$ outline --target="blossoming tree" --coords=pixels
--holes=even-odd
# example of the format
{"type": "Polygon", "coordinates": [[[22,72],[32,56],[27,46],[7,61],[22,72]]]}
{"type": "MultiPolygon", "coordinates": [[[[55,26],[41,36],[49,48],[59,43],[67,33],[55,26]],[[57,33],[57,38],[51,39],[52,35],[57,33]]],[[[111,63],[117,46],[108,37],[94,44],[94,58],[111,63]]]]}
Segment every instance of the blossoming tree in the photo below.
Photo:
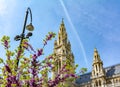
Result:
{"type": "Polygon", "coordinates": [[[65,64],[61,69],[61,72],[57,75],[56,76],[54,80],[50,79],[47,78],[48,74],[48,72],[50,72],[55,68],[54,65],[53,58],[54,54],[52,54],[48,56],[41,61],[38,59],[42,54],[43,56],[44,47],[47,45],[48,41],[55,37],[55,33],[51,32],[49,32],[45,39],[43,41],[43,47],[36,50],[29,44],[27,39],[24,39],[21,45],[14,50],[16,51],[10,51],[10,37],[6,36],[2,36],[4,37],[1,39],[2,46],[3,45],[6,52],[6,55],[7,59],[5,60],[2,59],[4,58],[0,58],[0,63],[1,63],[3,67],[0,68],[1,70],[1,81],[0,83],[1,87],[54,87],[60,84],[60,83],[66,81],[64,80],[70,77],[74,78],[78,77],[74,74],[67,74],[67,71],[68,73],[70,69],[69,69],[67,65],[67,69],[65,64]],[[31,53],[29,57],[26,57],[24,54],[26,50],[31,53]],[[61,78],[61,74],[64,74],[63,78],[62,76],[61,78]]]}

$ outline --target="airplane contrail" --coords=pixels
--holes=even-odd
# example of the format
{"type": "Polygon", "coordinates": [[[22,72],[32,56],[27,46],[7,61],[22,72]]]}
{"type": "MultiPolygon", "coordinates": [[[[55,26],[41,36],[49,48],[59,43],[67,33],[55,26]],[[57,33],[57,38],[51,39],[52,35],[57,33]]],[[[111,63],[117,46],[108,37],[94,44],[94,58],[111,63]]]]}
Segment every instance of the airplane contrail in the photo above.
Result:
{"type": "Polygon", "coordinates": [[[66,16],[72,28],[71,28],[74,33],[75,34],[77,39],[79,43],[79,45],[82,51],[84,57],[84,61],[85,61],[87,68],[88,66],[88,62],[85,51],[84,47],[78,34],[75,28],[75,27],[72,22],[68,12],[64,4],[63,0],[59,0],[62,6],[66,16]]]}

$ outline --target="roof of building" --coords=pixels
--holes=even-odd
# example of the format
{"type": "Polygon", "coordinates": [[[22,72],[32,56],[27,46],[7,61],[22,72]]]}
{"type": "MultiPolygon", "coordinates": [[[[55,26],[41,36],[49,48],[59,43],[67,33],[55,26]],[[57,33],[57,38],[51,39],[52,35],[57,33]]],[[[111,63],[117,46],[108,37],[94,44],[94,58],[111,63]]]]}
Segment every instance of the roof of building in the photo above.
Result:
{"type": "Polygon", "coordinates": [[[87,73],[79,76],[81,77],[76,80],[76,84],[80,84],[90,82],[90,79],[91,73],[87,73]]]}
{"type": "MultiPolygon", "coordinates": [[[[106,77],[111,77],[115,75],[120,75],[120,64],[118,64],[108,67],[104,68],[106,73],[106,77]]],[[[78,84],[87,83],[91,81],[90,76],[91,78],[91,72],[81,75],[79,76],[81,77],[76,80],[76,84],[78,84]]]]}
{"type": "Polygon", "coordinates": [[[106,76],[107,77],[113,77],[111,76],[120,74],[120,64],[116,64],[118,65],[115,65],[108,67],[105,68],[106,76]]]}

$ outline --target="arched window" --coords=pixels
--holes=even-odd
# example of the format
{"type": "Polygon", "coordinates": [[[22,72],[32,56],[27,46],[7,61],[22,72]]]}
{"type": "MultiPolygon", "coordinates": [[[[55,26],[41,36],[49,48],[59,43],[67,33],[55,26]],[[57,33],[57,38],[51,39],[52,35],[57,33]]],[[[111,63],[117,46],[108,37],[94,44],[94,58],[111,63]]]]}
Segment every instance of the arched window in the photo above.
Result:
{"type": "Polygon", "coordinates": [[[96,61],[96,57],[95,55],[95,59],[96,61]]]}
{"type": "Polygon", "coordinates": [[[96,72],[98,69],[96,64],[96,66],[96,72]]]}
{"type": "Polygon", "coordinates": [[[116,79],[116,83],[118,83],[118,79],[116,79]]]}
{"type": "Polygon", "coordinates": [[[98,77],[98,72],[97,75],[98,77]]]}
{"type": "Polygon", "coordinates": [[[101,86],[101,80],[99,80],[99,86],[101,86]]]}
{"type": "Polygon", "coordinates": [[[96,80],[96,86],[98,86],[98,82],[96,80]]]}

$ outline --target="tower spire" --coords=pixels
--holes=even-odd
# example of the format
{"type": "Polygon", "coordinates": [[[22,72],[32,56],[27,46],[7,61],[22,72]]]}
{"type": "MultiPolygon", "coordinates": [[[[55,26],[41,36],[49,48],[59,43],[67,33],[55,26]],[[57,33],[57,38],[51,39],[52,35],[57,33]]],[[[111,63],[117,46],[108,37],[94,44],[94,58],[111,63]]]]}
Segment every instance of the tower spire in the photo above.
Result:
{"type": "Polygon", "coordinates": [[[62,23],[61,21],[60,28],[58,34],[58,38],[59,39],[55,40],[54,45],[54,57],[55,61],[54,59],[55,65],[53,65],[57,68],[52,72],[53,74],[52,73],[53,76],[53,80],[54,78],[58,73],[59,75],[59,72],[62,68],[64,65],[69,66],[71,68],[69,72],[72,74],[75,73],[74,58],[74,56],[71,50],[71,45],[69,41],[68,42],[67,34],[64,23],[63,18],[62,19],[62,23]]]}
{"type": "Polygon", "coordinates": [[[102,84],[105,82],[105,72],[103,67],[103,63],[100,58],[100,56],[97,50],[97,48],[95,48],[94,51],[93,63],[92,67],[93,66],[92,72],[92,76],[91,77],[93,80],[93,84],[92,83],[93,87],[94,87],[94,85],[99,86],[97,85],[95,84],[97,83],[94,83],[99,81],[96,79],[101,79],[99,83],[102,84]]]}
{"type": "Polygon", "coordinates": [[[100,60],[100,56],[97,50],[97,48],[94,48],[94,53],[93,64],[98,62],[101,63],[102,63],[101,58],[100,60]]]}
{"type": "Polygon", "coordinates": [[[60,44],[64,42],[67,43],[67,36],[66,29],[64,23],[64,19],[62,17],[62,23],[61,21],[60,28],[58,34],[58,41],[57,39],[58,44],[60,44]]]}
{"type": "Polygon", "coordinates": [[[64,18],[62,18],[61,25],[60,26],[60,30],[66,31],[64,24],[64,18]]]}

